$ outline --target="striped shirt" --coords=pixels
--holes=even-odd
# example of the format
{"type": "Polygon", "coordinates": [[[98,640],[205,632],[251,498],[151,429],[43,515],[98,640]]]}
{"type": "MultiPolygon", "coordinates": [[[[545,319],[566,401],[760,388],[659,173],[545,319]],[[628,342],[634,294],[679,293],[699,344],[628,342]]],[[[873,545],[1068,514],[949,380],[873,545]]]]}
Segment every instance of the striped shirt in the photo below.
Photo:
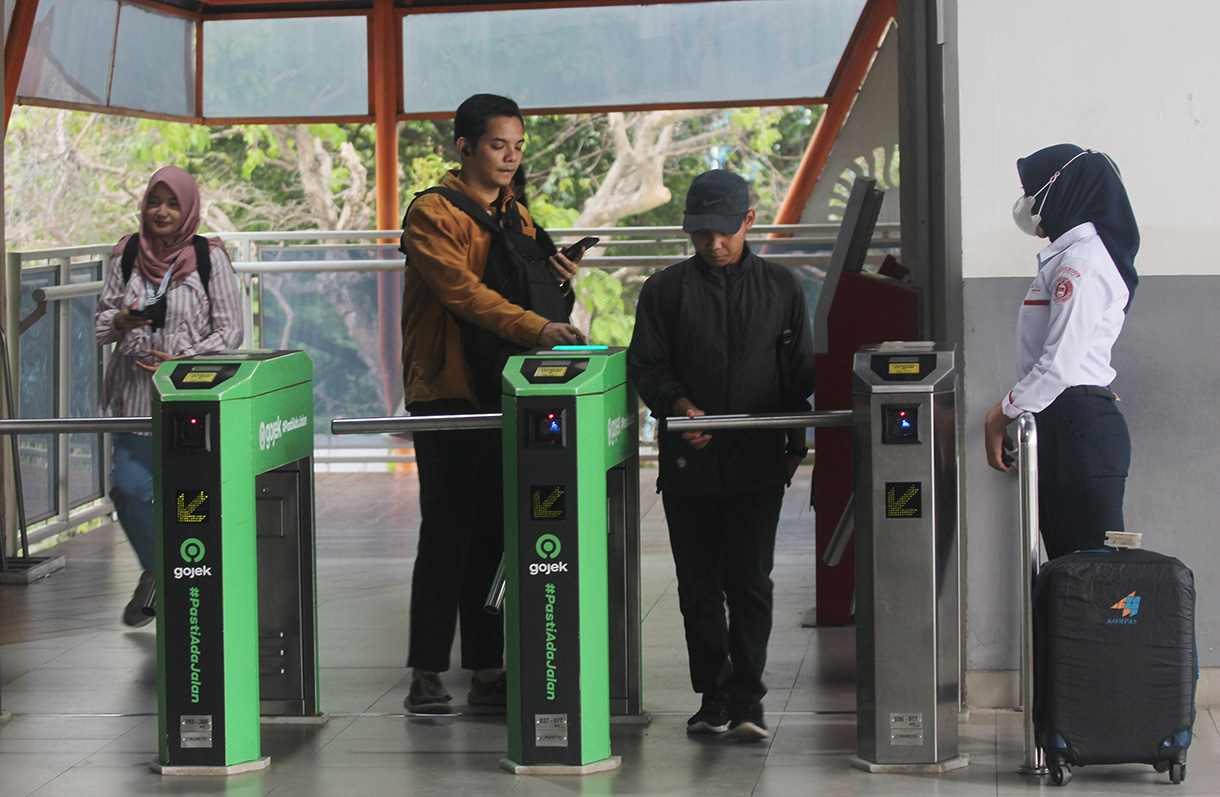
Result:
{"type": "Polygon", "coordinates": [[[234,348],[240,344],[243,334],[241,294],[236,275],[225,249],[219,247],[211,249],[212,270],[206,292],[197,271],[183,279],[172,281],[166,293],[167,304],[165,326],[155,331],[148,325],[124,331],[114,327],[114,316],[125,307],[143,308],[148,300],[148,284],[135,268],[124,286],[120,253],[111,257],[95,316],[95,333],[99,345],[115,344],[104,379],[100,410],[103,417],[147,416],[151,414],[152,374],[139,366],[136,360],[150,350],[183,356],[234,348]]]}

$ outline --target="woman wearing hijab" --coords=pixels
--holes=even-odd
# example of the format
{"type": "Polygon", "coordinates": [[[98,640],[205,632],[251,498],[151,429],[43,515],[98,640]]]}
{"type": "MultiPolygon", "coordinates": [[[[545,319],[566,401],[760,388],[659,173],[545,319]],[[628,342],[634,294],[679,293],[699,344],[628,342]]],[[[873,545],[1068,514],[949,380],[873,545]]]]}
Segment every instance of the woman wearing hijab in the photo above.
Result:
{"type": "Polygon", "coordinates": [[[1123,500],[1131,449],[1127,426],[1109,386],[1116,375],[1110,361],[1112,348],[1119,335],[1138,280],[1134,264],[1140,236],[1119,171],[1108,155],[1066,144],[1046,148],[1016,162],[1024,193],[1013,208],[1014,220],[1023,231],[1051,241],[1038,255],[1039,269],[1018,314],[1017,384],[988,411],[984,426],[988,463],[999,471],[1013,470],[1003,459],[1002,446],[1012,444],[1004,429],[1023,412],[1034,412],[1038,431],[1039,514],[1042,538],[1050,559],[1076,550],[1102,547],[1106,530],[1124,531],[1123,500]]]}
{"type": "MultiPolygon", "coordinates": [[[[243,336],[238,280],[221,241],[214,237],[198,248],[194,241],[200,222],[200,194],[195,180],[184,170],[169,165],[153,173],[140,206],[140,229],[129,276],[125,278],[122,263],[124,251],[133,236],[126,236],[113,248],[95,315],[95,334],[100,345],[115,344],[104,378],[101,412],[103,416],[150,416],[153,387],[152,376],[161,362],[194,354],[237,347],[243,336]],[[210,268],[206,285],[201,277],[197,255],[207,250],[210,268]]],[[[113,438],[113,464],[110,495],[122,526],[136,552],[143,573],[122,618],[128,626],[143,626],[153,618],[144,609],[149,606],[155,583],[152,444],[150,434],[115,433],[113,438]]]]}

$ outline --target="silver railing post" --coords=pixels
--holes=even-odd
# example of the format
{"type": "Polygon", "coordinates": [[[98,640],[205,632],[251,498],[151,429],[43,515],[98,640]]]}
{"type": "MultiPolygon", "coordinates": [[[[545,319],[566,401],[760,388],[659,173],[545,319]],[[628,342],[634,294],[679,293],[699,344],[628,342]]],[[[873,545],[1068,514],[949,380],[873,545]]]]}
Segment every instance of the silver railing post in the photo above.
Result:
{"type": "Polygon", "coordinates": [[[1033,588],[1039,565],[1039,535],[1038,474],[1037,466],[1038,450],[1036,421],[1031,413],[1023,413],[1018,419],[1018,460],[1020,499],[1021,557],[1021,590],[1022,594],[1020,647],[1021,651],[1021,700],[1024,735],[1024,761],[1017,771],[1023,774],[1042,774],[1047,772],[1043,754],[1037,742],[1033,714],[1034,687],[1033,588]]]}

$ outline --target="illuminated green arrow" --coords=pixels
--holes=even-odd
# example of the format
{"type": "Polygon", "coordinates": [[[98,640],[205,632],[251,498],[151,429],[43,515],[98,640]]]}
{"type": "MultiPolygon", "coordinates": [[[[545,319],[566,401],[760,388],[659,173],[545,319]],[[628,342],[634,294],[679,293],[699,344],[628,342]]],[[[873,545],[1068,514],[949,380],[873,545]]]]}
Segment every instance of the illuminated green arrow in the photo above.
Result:
{"type": "Polygon", "coordinates": [[[552,509],[553,505],[563,496],[563,489],[557,486],[545,500],[541,499],[541,491],[534,491],[533,496],[533,518],[539,518],[558,517],[561,513],[552,509]]]}
{"type": "Polygon", "coordinates": [[[197,523],[206,521],[206,515],[198,515],[193,513],[200,507],[207,497],[205,493],[201,491],[198,496],[191,500],[188,505],[185,501],[185,494],[179,494],[177,498],[177,514],[178,522],[183,523],[197,523]]]}
{"type": "Polygon", "coordinates": [[[896,488],[891,488],[887,494],[887,517],[909,517],[915,515],[919,509],[912,507],[906,505],[919,494],[919,485],[911,485],[900,498],[896,498],[896,488]]]}

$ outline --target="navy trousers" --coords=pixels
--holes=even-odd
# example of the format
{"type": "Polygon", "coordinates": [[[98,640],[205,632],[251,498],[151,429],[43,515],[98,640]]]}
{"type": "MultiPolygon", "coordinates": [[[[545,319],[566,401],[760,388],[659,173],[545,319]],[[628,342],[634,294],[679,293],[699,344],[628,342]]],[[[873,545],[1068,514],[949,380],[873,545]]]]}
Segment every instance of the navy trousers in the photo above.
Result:
{"type": "Polygon", "coordinates": [[[1073,551],[1101,548],[1104,543],[1105,531],[1125,531],[1123,516],[1125,484],[1131,457],[1131,445],[1127,426],[1114,398],[1100,395],[1061,395],[1048,407],[1036,415],[1038,438],[1039,518],[1041,533],[1049,558],[1053,559],[1073,551]]]}

